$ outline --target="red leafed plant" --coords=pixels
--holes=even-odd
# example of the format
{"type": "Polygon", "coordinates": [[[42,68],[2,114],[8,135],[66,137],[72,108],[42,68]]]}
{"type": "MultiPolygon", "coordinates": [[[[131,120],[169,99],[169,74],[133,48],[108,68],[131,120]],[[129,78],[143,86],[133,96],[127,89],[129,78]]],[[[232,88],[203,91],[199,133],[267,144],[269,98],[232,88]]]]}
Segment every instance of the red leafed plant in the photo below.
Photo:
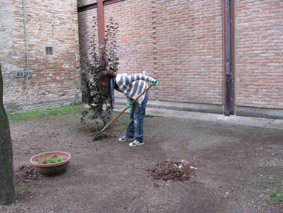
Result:
{"type": "MultiPolygon", "coordinates": [[[[115,21],[111,18],[106,26],[105,35],[105,41],[103,45],[98,48],[97,35],[96,33],[93,34],[90,41],[91,47],[91,51],[89,55],[84,57],[81,59],[82,81],[83,101],[89,105],[89,109],[83,112],[82,111],[81,123],[85,123],[85,119],[87,118],[95,120],[98,128],[98,119],[101,119],[105,125],[110,118],[113,110],[113,105],[109,97],[109,89],[101,87],[98,81],[98,76],[101,71],[106,71],[111,70],[118,73],[119,58],[117,56],[117,46],[116,37],[119,30],[118,23],[114,22],[115,21]],[[103,54],[101,58],[97,52],[102,49],[103,54]],[[88,113],[91,111],[92,113],[88,113]]],[[[97,22],[94,16],[94,31],[97,32],[97,22]]]]}

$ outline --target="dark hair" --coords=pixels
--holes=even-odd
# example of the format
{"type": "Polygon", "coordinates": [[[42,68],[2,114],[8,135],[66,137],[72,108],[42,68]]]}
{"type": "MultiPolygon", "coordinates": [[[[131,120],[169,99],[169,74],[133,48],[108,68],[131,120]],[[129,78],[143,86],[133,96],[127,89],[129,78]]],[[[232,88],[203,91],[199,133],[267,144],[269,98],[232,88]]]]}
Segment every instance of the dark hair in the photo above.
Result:
{"type": "Polygon", "coordinates": [[[113,71],[103,71],[99,73],[98,78],[99,81],[105,81],[110,79],[111,78],[117,77],[116,76],[117,74],[113,71]]]}

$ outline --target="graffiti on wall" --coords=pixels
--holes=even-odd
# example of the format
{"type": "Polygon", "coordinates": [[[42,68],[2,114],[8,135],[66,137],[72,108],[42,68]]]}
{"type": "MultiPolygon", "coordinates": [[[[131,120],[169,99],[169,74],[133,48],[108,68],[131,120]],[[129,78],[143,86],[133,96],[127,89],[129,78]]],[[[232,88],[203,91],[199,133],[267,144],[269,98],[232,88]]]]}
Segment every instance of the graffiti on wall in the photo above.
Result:
{"type": "Polygon", "coordinates": [[[139,43],[137,42],[134,44],[126,43],[126,45],[117,45],[117,56],[119,59],[120,60],[124,60],[125,62],[124,69],[128,69],[126,68],[132,63],[136,63],[140,66],[141,65],[140,61],[141,57],[141,54],[138,49],[139,43]]]}

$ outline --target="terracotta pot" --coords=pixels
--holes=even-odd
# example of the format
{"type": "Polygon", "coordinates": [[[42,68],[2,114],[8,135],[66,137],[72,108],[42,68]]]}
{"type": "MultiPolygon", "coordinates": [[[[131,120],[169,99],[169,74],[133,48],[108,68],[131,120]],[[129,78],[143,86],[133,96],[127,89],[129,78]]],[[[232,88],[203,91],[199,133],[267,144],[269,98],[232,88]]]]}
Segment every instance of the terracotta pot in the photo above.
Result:
{"type": "Polygon", "coordinates": [[[66,152],[57,151],[53,151],[51,152],[47,152],[41,153],[32,157],[30,160],[31,165],[35,167],[35,168],[40,174],[47,175],[57,175],[63,173],[66,169],[68,165],[71,158],[71,156],[70,154],[66,152]],[[49,164],[43,164],[42,162],[47,159],[51,159],[52,158],[63,158],[65,159],[61,162],[49,164]]]}

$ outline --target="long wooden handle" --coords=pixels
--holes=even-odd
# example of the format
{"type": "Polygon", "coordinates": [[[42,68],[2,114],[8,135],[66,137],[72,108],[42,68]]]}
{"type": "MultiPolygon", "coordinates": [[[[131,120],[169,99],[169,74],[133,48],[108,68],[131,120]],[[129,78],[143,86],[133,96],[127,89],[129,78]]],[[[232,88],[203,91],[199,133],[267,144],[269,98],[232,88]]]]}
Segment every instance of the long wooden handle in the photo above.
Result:
{"type": "MultiPolygon", "coordinates": [[[[132,101],[131,104],[132,105],[144,94],[154,85],[152,83],[151,85],[140,94],[139,94],[137,98],[132,101]]],[[[119,117],[128,109],[126,108],[124,109],[111,121],[107,124],[105,128],[109,126],[119,117]]]]}

